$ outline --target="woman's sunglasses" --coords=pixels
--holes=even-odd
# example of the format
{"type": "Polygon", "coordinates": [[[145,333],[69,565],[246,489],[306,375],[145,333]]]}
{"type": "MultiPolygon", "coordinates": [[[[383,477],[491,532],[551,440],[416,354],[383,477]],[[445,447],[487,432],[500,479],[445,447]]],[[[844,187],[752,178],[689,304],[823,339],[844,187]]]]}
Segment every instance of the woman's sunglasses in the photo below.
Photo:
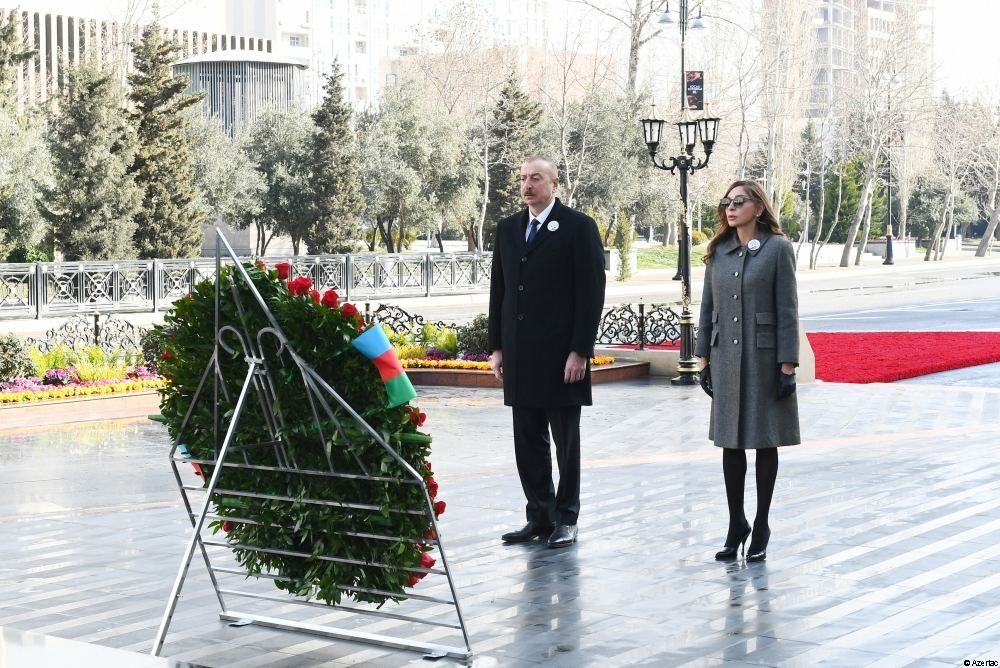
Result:
{"type": "Polygon", "coordinates": [[[719,203],[719,207],[724,209],[729,207],[731,205],[735,208],[741,208],[746,203],[750,201],[756,201],[755,198],[743,196],[738,196],[734,198],[723,197],[719,203]]]}

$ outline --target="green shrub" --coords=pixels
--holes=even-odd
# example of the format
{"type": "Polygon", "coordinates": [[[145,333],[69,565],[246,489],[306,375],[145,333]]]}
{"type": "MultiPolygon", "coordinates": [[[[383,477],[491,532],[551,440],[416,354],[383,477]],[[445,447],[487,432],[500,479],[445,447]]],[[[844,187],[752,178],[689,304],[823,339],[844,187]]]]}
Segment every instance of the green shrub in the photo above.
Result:
{"type": "Polygon", "coordinates": [[[416,337],[417,342],[427,348],[438,347],[437,343],[441,332],[435,324],[427,323],[422,326],[421,330],[416,337]]]}
{"type": "Polygon", "coordinates": [[[424,346],[416,344],[406,344],[396,347],[398,359],[422,359],[426,357],[426,349],[424,346]]]}
{"type": "Polygon", "coordinates": [[[143,332],[140,339],[141,357],[146,365],[158,365],[166,346],[165,342],[168,335],[167,330],[162,328],[151,328],[143,332]]]}
{"type": "Polygon", "coordinates": [[[458,353],[458,338],[456,329],[447,328],[443,328],[437,340],[436,347],[456,357],[458,353]]]}
{"type": "Polygon", "coordinates": [[[91,345],[76,349],[64,344],[58,344],[45,353],[33,347],[28,351],[38,376],[43,376],[47,370],[75,367],[79,379],[88,381],[125,378],[129,370],[142,363],[142,353],[120,349],[108,352],[96,345],[91,345]]]}
{"type": "Polygon", "coordinates": [[[457,344],[458,352],[464,354],[490,354],[488,339],[488,316],[485,314],[478,314],[471,323],[459,327],[457,334],[457,344]]]}
{"type": "Polygon", "coordinates": [[[691,240],[692,246],[696,246],[704,244],[708,241],[708,236],[704,232],[696,230],[691,231],[691,240]]]}
{"type": "Polygon", "coordinates": [[[26,346],[13,334],[0,335],[0,381],[6,381],[18,378],[25,378],[37,376],[38,372],[26,346]]]}
{"type": "Polygon", "coordinates": [[[120,380],[127,377],[129,368],[123,361],[113,361],[102,363],[94,363],[81,359],[78,363],[74,365],[77,377],[82,381],[120,380]]]}
{"type": "Polygon", "coordinates": [[[78,358],[78,354],[66,344],[58,344],[46,352],[42,352],[35,348],[30,349],[30,354],[40,376],[50,369],[65,369],[75,364],[78,358]]]}
{"type": "Polygon", "coordinates": [[[411,333],[407,331],[395,332],[387,325],[383,323],[382,327],[391,344],[398,349],[404,346],[412,346],[417,344],[416,337],[411,333]]]}
{"type": "Polygon", "coordinates": [[[616,233],[615,248],[617,249],[619,262],[617,279],[620,281],[627,281],[631,276],[630,256],[633,244],[633,240],[635,232],[634,228],[625,213],[620,212],[616,225],[616,233]]]}

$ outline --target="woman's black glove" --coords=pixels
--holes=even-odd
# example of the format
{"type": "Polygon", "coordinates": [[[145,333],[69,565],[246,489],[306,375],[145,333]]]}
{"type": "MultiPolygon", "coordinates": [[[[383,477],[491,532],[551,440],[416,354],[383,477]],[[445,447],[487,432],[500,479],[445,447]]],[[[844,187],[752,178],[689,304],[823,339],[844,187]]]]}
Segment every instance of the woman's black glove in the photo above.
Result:
{"type": "Polygon", "coordinates": [[[711,376],[710,365],[706,364],[703,369],[699,372],[699,380],[702,388],[709,397],[714,397],[711,376]]]}
{"type": "Polygon", "coordinates": [[[796,389],[796,383],[795,374],[787,374],[779,370],[779,376],[778,399],[784,399],[795,393],[796,389]]]}

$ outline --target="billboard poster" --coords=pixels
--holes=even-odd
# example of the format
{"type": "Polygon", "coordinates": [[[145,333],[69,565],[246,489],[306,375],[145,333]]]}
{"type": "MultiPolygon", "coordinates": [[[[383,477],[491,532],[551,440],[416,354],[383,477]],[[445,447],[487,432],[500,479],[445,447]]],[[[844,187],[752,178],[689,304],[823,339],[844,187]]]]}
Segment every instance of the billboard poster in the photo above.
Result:
{"type": "Polygon", "coordinates": [[[688,106],[690,110],[704,110],[704,75],[703,71],[687,71],[685,79],[686,92],[688,106]]]}

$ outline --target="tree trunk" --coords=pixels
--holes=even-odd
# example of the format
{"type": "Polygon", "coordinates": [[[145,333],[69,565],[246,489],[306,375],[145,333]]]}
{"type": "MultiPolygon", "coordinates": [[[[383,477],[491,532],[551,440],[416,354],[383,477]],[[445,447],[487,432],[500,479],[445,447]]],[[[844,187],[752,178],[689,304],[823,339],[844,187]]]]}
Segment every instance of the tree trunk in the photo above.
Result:
{"type": "Polygon", "coordinates": [[[383,221],[380,217],[376,217],[376,223],[378,231],[386,248],[387,253],[393,253],[392,221],[383,221]]]}
{"type": "Polygon", "coordinates": [[[443,240],[442,232],[438,231],[434,234],[438,243],[439,252],[443,254],[444,253],[443,240]]]}
{"type": "Polygon", "coordinates": [[[940,221],[935,226],[928,243],[928,247],[925,254],[924,261],[931,261],[932,257],[932,253],[936,253],[940,240],[941,235],[947,221],[947,214],[951,193],[949,193],[942,208],[940,221]]]}
{"type": "Polygon", "coordinates": [[[796,266],[798,263],[802,248],[808,242],[809,232],[810,216],[811,210],[809,197],[811,182],[811,169],[807,165],[805,195],[805,217],[803,227],[800,233],[800,237],[796,253],[796,266]]]}
{"type": "Polygon", "coordinates": [[[942,260],[946,252],[948,243],[954,236],[955,223],[954,212],[954,205],[955,199],[954,195],[951,195],[947,212],[948,222],[945,229],[943,240],[939,246],[936,260],[942,260]]]}
{"type": "Polygon", "coordinates": [[[815,232],[813,238],[810,250],[810,256],[809,269],[815,269],[817,245],[817,241],[822,234],[824,222],[825,208],[825,167],[820,171],[820,200],[815,232]]]}
{"type": "Polygon", "coordinates": [[[853,219],[848,232],[841,258],[839,267],[849,267],[850,256],[865,214],[866,203],[872,192],[875,176],[874,170],[870,165],[866,170],[865,185],[859,203],[859,207],[853,219]]]}
{"type": "Polygon", "coordinates": [[[834,213],[833,219],[825,237],[819,247],[814,264],[818,259],[818,254],[829,241],[834,231],[839,223],[839,219],[843,198],[843,183],[844,173],[846,169],[846,164],[842,164],[838,174],[838,189],[837,202],[834,213]]]}
{"type": "Polygon", "coordinates": [[[982,257],[986,256],[992,244],[992,240],[995,234],[1000,218],[1000,207],[997,202],[997,187],[995,183],[990,199],[991,211],[990,219],[979,244],[976,251],[976,257],[982,257]]]}
{"type": "MultiPolygon", "coordinates": [[[[641,36],[643,24],[633,19],[631,27],[629,59],[628,64],[626,93],[629,100],[635,99],[636,83],[640,49],[642,45],[641,36]]],[[[643,16],[642,0],[635,0],[635,4],[633,16],[638,17],[643,16]]]]}
{"type": "Polygon", "coordinates": [[[607,225],[603,241],[603,244],[605,248],[609,247],[610,238],[612,233],[617,227],[617,222],[618,214],[617,212],[613,214],[611,223],[607,225]]]}
{"type": "Polygon", "coordinates": [[[467,234],[467,238],[470,242],[469,252],[482,252],[484,246],[482,239],[489,198],[490,187],[489,170],[489,140],[486,128],[484,127],[484,136],[483,161],[484,171],[482,201],[480,209],[479,217],[471,238],[467,234]]]}
{"type": "Polygon", "coordinates": [[[865,207],[865,214],[862,235],[855,258],[855,266],[861,265],[861,258],[865,250],[870,234],[872,209],[873,205],[874,191],[869,197],[865,207]]]}

